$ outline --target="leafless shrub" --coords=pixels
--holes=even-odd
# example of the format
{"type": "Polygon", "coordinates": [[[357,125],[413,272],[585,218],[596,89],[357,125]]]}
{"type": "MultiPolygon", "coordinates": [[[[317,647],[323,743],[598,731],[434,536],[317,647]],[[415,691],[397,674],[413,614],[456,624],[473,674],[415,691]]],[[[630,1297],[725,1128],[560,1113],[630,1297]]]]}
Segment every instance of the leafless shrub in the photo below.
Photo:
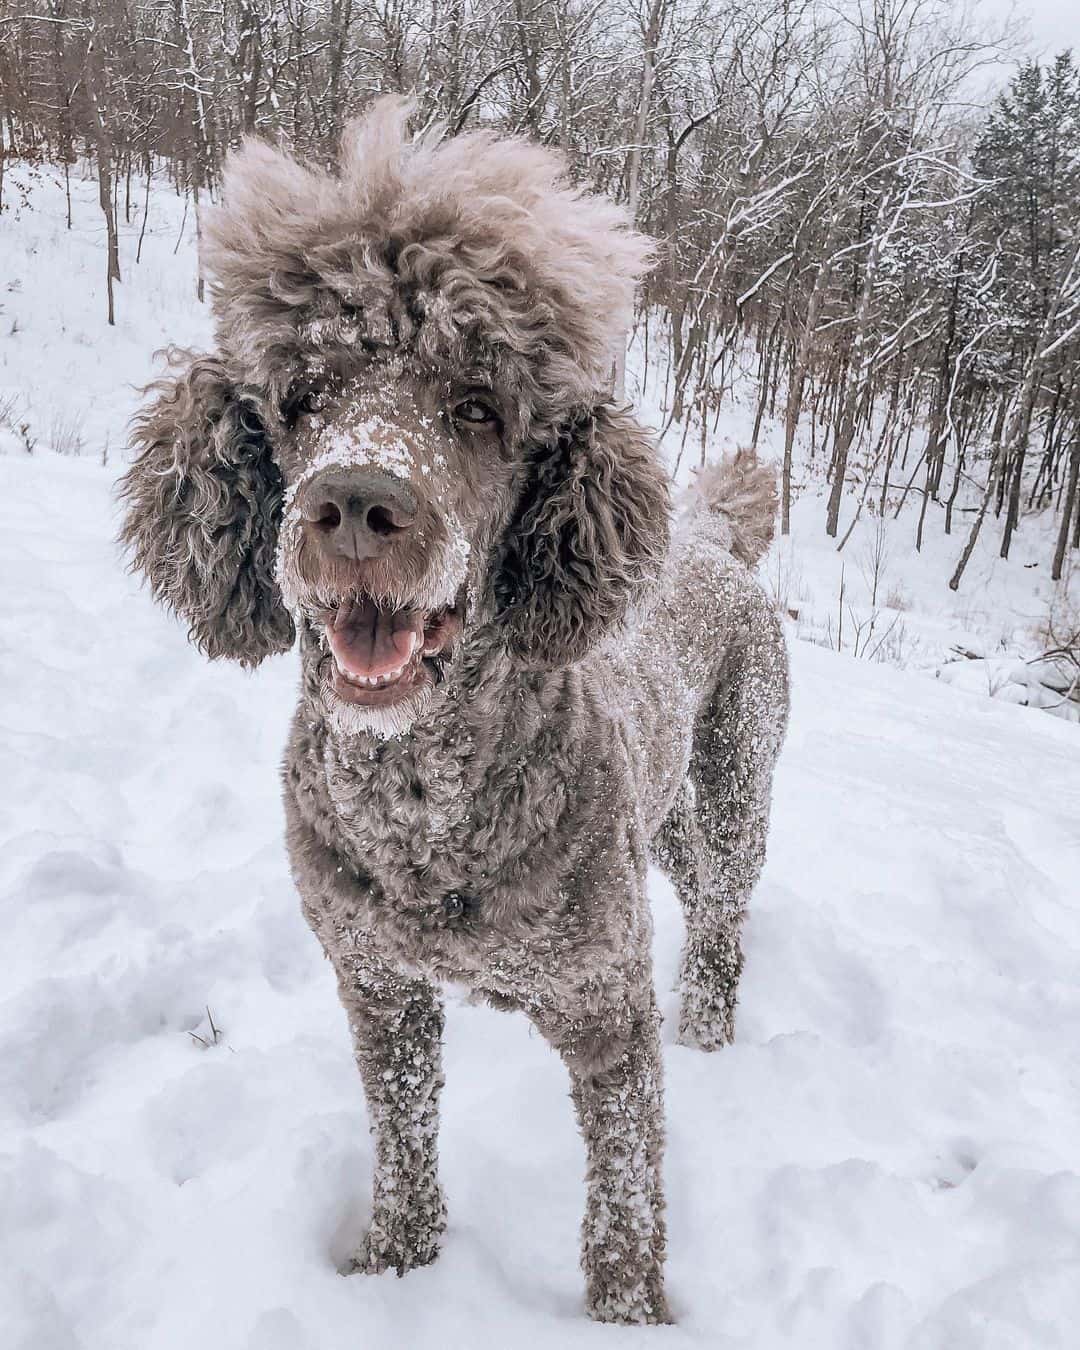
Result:
{"type": "Polygon", "coordinates": [[[187,1033],[193,1040],[205,1049],[209,1049],[219,1044],[222,1037],[222,1030],[215,1023],[208,1005],[205,1010],[208,1024],[208,1032],[206,1036],[201,1035],[193,1031],[187,1033]]]}
{"type": "Polygon", "coordinates": [[[806,600],[809,594],[793,547],[789,539],[773,551],[766,566],[765,581],[778,613],[797,620],[800,613],[800,602],[806,600]]]}
{"type": "Polygon", "coordinates": [[[52,417],[50,427],[50,443],[55,453],[65,456],[77,456],[82,455],[85,445],[82,429],[82,416],[77,413],[56,412],[52,417]]]}
{"type": "Polygon", "coordinates": [[[918,645],[911,635],[904,621],[897,616],[888,626],[868,658],[875,661],[902,669],[906,668],[911,662],[913,651],[918,645]]]}
{"type": "Polygon", "coordinates": [[[17,395],[7,395],[0,399],[0,427],[9,431],[21,441],[27,453],[32,454],[37,442],[37,437],[32,428],[29,417],[19,411],[19,400],[17,395]]]}
{"type": "Polygon", "coordinates": [[[907,630],[898,613],[889,618],[874,607],[869,614],[858,612],[847,600],[846,572],[842,566],[835,624],[831,615],[826,623],[823,645],[838,651],[846,651],[858,659],[899,665],[906,664],[907,630]]]}
{"type": "Polygon", "coordinates": [[[909,598],[901,583],[895,581],[888,589],[884,602],[886,607],[895,611],[904,612],[909,608],[910,602],[909,598]]]}
{"type": "Polygon", "coordinates": [[[890,554],[885,516],[880,513],[875,519],[874,531],[870,539],[857,558],[859,569],[869,593],[871,606],[876,608],[878,601],[878,593],[888,567],[890,554]]]}
{"type": "Polygon", "coordinates": [[[1042,652],[1028,663],[1044,686],[1060,696],[1061,701],[1080,705],[1080,567],[1070,560],[1061,580],[1056,586],[1047,607],[1046,614],[1033,632],[1042,652]]]}

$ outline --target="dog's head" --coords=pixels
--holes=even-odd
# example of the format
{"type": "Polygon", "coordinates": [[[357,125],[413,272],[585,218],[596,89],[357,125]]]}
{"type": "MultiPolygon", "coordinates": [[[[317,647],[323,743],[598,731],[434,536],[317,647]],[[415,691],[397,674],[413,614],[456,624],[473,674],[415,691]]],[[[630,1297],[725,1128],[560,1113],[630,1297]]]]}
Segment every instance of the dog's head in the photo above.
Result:
{"type": "Polygon", "coordinates": [[[227,165],[224,206],[206,224],[205,265],[212,279],[219,350],[212,356],[177,355],[182,369],[161,383],[135,426],[140,453],[125,479],[125,539],[158,596],[182,615],[206,654],[254,663],[305,635],[325,713],[344,730],[401,731],[419,716],[471,633],[482,631],[524,665],[569,665],[620,623],[634,593],[656,568],[667,543],[667,484],[648,439],[631,418],[606,404],[612,359],[629,323],[634,288],[649,249],[613,205],[567,186],[559,159],[538,147],[485,134],[406,142],[404,104],[385,99],[346,136],[338,175],[307,168],[262,143],[248,143],[227,165]]]}

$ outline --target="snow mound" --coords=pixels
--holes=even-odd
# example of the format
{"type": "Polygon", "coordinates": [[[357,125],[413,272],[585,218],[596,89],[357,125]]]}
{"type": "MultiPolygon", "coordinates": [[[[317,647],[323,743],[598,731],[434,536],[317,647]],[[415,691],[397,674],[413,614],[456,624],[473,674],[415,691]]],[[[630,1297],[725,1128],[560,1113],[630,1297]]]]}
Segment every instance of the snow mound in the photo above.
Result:
{"type": "Polygon", "coordinates": [[[1071,722],[1080,722],[1080,669],[1062,657],[1030,661],[1007,657],[967,654],[962,658],[946,663],[938,672],[940,679],[956,688],[1023,706],[1040,708],[1071,722]]]}

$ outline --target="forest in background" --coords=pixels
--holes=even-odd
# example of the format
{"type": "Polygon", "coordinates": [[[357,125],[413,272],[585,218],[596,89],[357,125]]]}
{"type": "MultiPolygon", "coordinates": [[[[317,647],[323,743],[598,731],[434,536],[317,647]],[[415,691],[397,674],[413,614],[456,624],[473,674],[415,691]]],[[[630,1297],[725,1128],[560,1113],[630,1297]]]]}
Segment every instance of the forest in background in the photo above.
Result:
{"type": "Polygon", "coordinates": [[[659,241],[659,263],[640,296],[639,337],[661,357],[668,422],[682,424],[684,455],[699,454],[748,362],[756,373],[756,437],[766,416],[783,422],[782,531],[789,532],[797,436],[810,457],[800,468],[826,482],[821,526],[841,544],[859,512],[896,513],[915,495],[915,548],[930,529],[957,535],[955,590],[981,530],[997,529],[1003,558],[1025,516],[1050,514],[1052,577],[1066,577],[1080,542],[1080,76],[1069,52],[1046,64],[1018,60],[1010,33],[981,29],[976,10],[939,0],[367,0],[0,0],[0,211],[12,207],[9,162],[93,163],[105,225],[109,323],[122,299],[117,220],[138,220],[153,174],[167,174],[190,202],[195,226],[218,192],[223,155],[246,134],[261,135],[329,164],[343,124],[379,93],[399,91],[415,98],[417,127],[443,122],[451,133],[484,124],[561,147],[577,180],[625,202],[637,225],[659,241]]]}

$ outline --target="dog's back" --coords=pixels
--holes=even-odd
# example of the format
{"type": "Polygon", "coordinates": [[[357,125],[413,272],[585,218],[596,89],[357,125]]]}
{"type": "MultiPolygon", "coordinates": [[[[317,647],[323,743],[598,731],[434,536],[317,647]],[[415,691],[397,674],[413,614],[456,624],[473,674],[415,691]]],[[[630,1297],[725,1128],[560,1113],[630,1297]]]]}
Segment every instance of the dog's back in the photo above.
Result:
{"type": "Polygon", "coordinates": [[[775,609],[753,571],[773,539],[777,499],[775,472],[744,451],[699,472],[685,497],[674,531],[670,553],[653,591],[626,633],[610,641],[599,659],[607,663],[617,684],[617,700],[635,727],[637,743],[651,748],[639,785],[648,818],[660,821],[689,766],[696,727],[705,718],[718,686],[730,684],[751,648],[765,648],[771,656],[775,703],[781,715],[786,708],[786,661],[781,627],[775,609]]]}
{"type": "Polygon", "coordinates": [[[652,858],[670,875],[685,909],[688,935],[683,957],[680,1039],[710,1049],[731,1041],[741,957],[740,924],[763,863],[772,768],[786,727],[788,704],[787,658],[779,615],[752,570],[773,538],[776,502],[775,475],[749,455],[741,454],[699,473],[675,532],[671,552],[650,605],[641,614],[624,644],[610,644],[606,655],[618,685],[618,697],[632,726],[629,742],[649,749],[637,766],[643,822],[652,838],[652,858]]]}

